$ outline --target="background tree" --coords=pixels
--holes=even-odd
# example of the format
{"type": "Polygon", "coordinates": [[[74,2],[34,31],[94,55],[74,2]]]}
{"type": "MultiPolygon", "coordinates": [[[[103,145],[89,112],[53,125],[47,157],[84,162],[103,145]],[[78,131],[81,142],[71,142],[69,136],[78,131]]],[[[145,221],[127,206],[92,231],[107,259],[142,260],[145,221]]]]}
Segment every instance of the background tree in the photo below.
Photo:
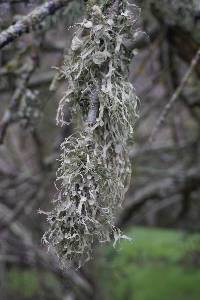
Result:
{"type": "MultiPolygon", "coordinates": [[[[33,299],[37,297],[48,299],[93,299],[99,295],[99,274],[95,275],[98,258],[105,254],[97,252],[96,259],[79,271],[69,270],[61,271],[58,262],[41,243],[41,237],[47,226],[43,217],[37,213],[38,209],[46,211],[52,208],[51,200],[56,192],[54,185],[57,163],[60,151],[59,146],[63,140],[73,132],[73,126],[60,128],[56,126],[55,121],[58,102],[67,86],[63,79],[57,81],[57,72],[52,67],[60,67],[63,63],[63,57],[70,47],[75,23],[81,21],[86,13],[84,1],[54,0],[46,1],[0,0],[0,94],[1,98],[0,141],[0,255],[1,299],[33,299]],[[16,277],[24,283],[18,283],[26,293],[19,296],[9,288],[9,282],[15,282],[16,277]],[[25,289],[24,284],[28,287],[30,282],[30,288],[25,289]]],[[[200,226],[199,219],[200,208],[199,201],[200,174],[199,149],[200,119],[199,84],[200,62],[199,58],[200,36],[200,12],[199,1],[144,0],[135,2],[141,9],[140,29],[132,41],[127,41],[127,47],[134,49],[135,58],[129,69],[129,79],[133,84],[140,99],[140,117],[135,126],[135,134],[133,146],[129,150],[129,156],[133,163],[132,180],[125,202],[116,222],[119,227],[124,229],[133,225],[167,227],[186,230],[187,232],[198,231],[200,226]]],[[[193,243],[195,249],[191,257],[197,266],[199,262],[199,244],[193,243]]],[[[66,118],[70,118],[66,109],[66,118]]]]}

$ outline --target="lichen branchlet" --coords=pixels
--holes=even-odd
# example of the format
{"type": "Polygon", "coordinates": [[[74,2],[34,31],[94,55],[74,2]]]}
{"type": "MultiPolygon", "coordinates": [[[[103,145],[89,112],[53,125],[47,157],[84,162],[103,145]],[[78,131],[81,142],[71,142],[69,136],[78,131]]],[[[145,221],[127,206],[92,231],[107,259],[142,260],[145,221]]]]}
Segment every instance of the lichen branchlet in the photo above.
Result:
{"type": "Polygon", "coordinates": [[[49,230],[45,233],[43,240],[60,257],[61,265],[65,268],[71,266],[80,268],[92,255],[92,251],[95,244],[114,240],[114,244],[119,239],[125,237],[115,225],[115,220],[120,208],[129,184],[131,169],[128,154],[128,145],[133,136],[133,128],[137,113],[137,104],[138,100],[134,90],[128,79],[128,68],[133,52],[125,47],[122,40],[133,37],[137,30],[136,25],[136,7],[128,4],[126,0],[118,1],[117,12],[112,13],[112,8],[106,11],[103,6],[92,5],[88,13],[88,18],[79,24],[72,41],[70,53],[65,57],[65,63],[61,70],[61,75],[67,81],[67,90],[60,102],[57,115],[57,122],[63,126],[65,122],[65,107],[70,107],[72,121],[77,123],[76,132],[64,141],[61,145],[60,167],[57,172],[57,178],[59,189],[59,194],[53,210],[48,214],[49,230]]]}

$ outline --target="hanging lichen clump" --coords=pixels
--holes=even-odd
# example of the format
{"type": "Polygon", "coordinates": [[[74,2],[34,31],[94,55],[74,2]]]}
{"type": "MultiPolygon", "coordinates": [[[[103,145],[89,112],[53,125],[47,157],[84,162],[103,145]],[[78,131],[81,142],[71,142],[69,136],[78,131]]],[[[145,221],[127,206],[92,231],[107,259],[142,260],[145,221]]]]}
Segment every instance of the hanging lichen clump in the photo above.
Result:
{"type": "Polygon", "coordinates": [[[73,38],[70,53],[66,57],[61,72],[67,83],[67,90],[59,105],[57,117],[57,122],[62,125],[66,124],[64,117],[65,106],[70,107],[72,120],[76,125],[76,133],[65,139],[61,146],[60,166],[57,172],[59,195],[52,212],[48,213],[48,220],[51,226],[42,239],[58,256],[63,267],[73,266],[78,268],[91,257],[94,244],[114,240],[114,244],[119,239],[124,237],[114,224],[129,184],[131,169],[127,151],[128,141],[132,139],[134,122],[136,117],[137,98],[132,86],[128,80],[128,66],[132,57],[132,51],[127,49],[124,44],[125,39],[133,39],[136,29],[136,7],[128,4],[126,0],[114,1],[114,4],[101,6],[94,5],[88,8],[88,18],[79,24],[73,38]]]}

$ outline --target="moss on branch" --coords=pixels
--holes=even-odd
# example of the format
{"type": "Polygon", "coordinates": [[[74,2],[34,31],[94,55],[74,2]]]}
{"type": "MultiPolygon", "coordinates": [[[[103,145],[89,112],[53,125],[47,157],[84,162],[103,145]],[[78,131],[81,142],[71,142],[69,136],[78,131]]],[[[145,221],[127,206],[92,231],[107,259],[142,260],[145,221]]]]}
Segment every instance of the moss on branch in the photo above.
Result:
{"type": "Polygon", "coordinates": [[[132,52],[123,45],[123,37],[131,38],[137,30],[136,25],[136,7],[128,4],[127,0],[122,0],[113,4],[115,9],[113,14],[111,9],[105,13],[104,6],[93,5],[89,12],[89,16],[80,23],[72,41],[71,50],[65,58],[65,63],[61,70],[61,76],[66,79],[68,88],[59,105],[57,118],[58,124],[65,125],[65,106],[70,107],[72,119],[77,125],[76,133],[64,141],[61,146],[60,166],[57,173],[59,196],[52,212],[48,213],[49,229],[44,236],[44,241],[59,257],[63,267],[72,266],[79,267],[92,256],[94,245],[112,240],[116,243],[121,238],[126,238],[115,225],[115,221],[120,209],[129,184],[131,172],[130,162],[128,156],[128,145],[133,134],[133,128],[137,113],[137,97],[133,88],[128,79],[128,69],[129,63],[132,58],[132,52]]]}
{"type": "Polygon", "coordinates": [[[54,14],[57,10],[63,7],[68,4],[71,0],[50,0],[52,1],[48,1],[42,5],[33,10],[31,13],[24,17],[13,25],[11,26],[7,29],[0,33],[0,49],[9,44],[15,40],[23,34],[29,32],[35,28],[35,26],[42,22],[44,19],[50,15],[54,14]]]}

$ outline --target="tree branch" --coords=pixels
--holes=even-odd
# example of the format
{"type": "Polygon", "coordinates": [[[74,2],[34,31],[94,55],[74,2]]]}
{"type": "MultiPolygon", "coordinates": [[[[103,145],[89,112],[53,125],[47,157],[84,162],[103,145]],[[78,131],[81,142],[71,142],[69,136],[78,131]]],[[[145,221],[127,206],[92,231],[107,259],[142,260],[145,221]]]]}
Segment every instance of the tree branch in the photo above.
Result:
{"type": "Polygon", "coordinates": [[[122,227],[126,225],[136,212],[137,212],[150,200],[160,200],[160,204],[166,197],[169,199],[175,196],[179,195],[181,196],[186,194],[184,193],[191,193],[199,188],[200,180],[200,170],[197,166],[197,168],[191,168],[186,172],[182,173],[178,173],[173,176],[161,180],[156,182],[151,183],[143,188],[138,190],[133,196],[133,200],[129,202],[122,212],[117,223],[117,226],[122,227]]]}
{"type": "Polygon", "coordinates": [[[180,84],[177,88],[167,104],[163,110],[152,131],[149,141],[151,144],[155,139],[157,134],[160,128],[164,122],[170,110],[175,102],[179,97],[181,93],[188,81],[195,68],[195,67],[199,60],[200,56],[200,48],[192,60],[189,68],[182,80],[180,84]]]}
{"type": "Polygon", "coordinates": [[[8,128],[10,124],[11,124],[18,119],[16,116],[16,111],[17,113],[19,107],[21,98],[26,89],[27,84],[30,78],[36,67],[37,60],[33,56],[30,61],[26,64],[22,73],[19,78],[18,86],[17,86],[10,103],[9,107],[5,112],[0,123],[0,145],[2,144],[8,128]]]}
{"type": "Polygon", "coordinates": [[[41,23],[44,19],[50,15],[54,14],[57,10],[63,7],[71,1],[72,0],[52,0],[48,1],[42,5],[36,8],[30,13],[26,16],[22,17],[22,19],[15,24],[11,26],[7,29],[0,33],[0,49],[12,42],[23,34],[29,32],[34,29],[35,25],[41,23]]]}

